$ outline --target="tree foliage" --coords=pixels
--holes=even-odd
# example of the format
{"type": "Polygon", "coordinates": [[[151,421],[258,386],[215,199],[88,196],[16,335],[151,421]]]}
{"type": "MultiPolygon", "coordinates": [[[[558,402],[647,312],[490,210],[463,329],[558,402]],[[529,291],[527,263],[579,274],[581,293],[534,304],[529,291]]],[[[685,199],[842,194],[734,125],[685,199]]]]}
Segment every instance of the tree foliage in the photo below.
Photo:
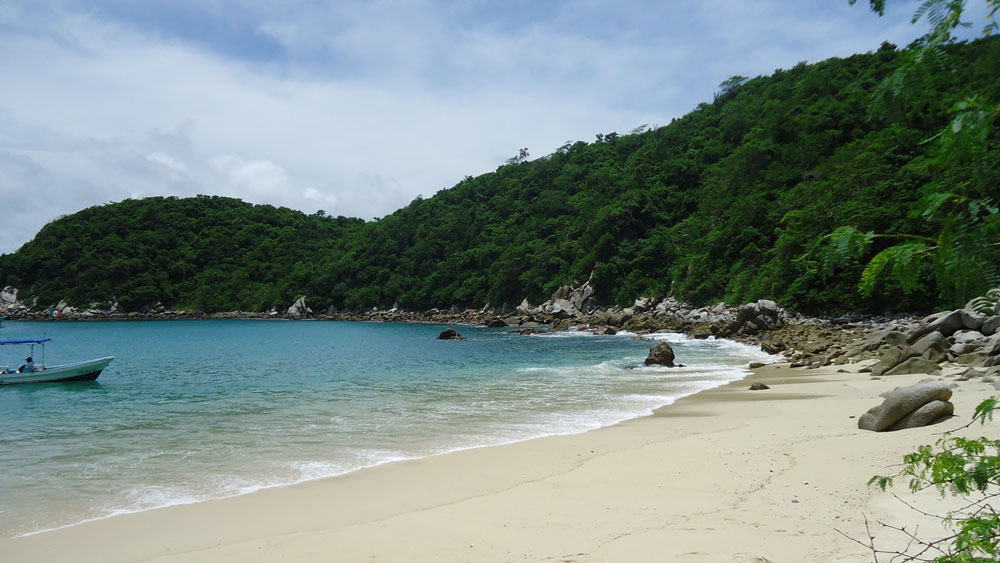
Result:
{"type": "Polygon", "coordinates": [[[64,299],[77,305],[115,300],[131,311],[154,303],[205,310],[265,310],[305,294],[314,309],[332,306],[341,309],[400,306],[412,309],[542,301],[560,286],[592,275],[598,301],[623,305],[642,295],[673,296],[698,303],[743,302],[768,297],[807,312],[833,312],[847,308],[927,310],[964,288],[948,288],[949,278],[937,276],[933,263],[901,256],[884,266],[917,277],[914,290],[902,298],[887,298],[882,289],[898,289],[899,281],[882,281],[863,295],[856,285],[865,269],[856,251],[828,265],[817,242],[839,225],[849,225],[859,233],[878,233],[863,249],[876,254],[892,245],[888,235],[907,234],[926,238],[927,249],[941,246],[938,235],[946,231],[952,254],[936,252],[944,265],[972,260],[1000,264],[998,249],[977,244],[980,231],[995,239],[1000,228],[991,204],[975,194],[996,182],[995,167],[980,165],[1000,158],[994,133],[983,143],[967,135],[966,118],[957,133],[939,142],[924,142],[954,121],[950,111],[987,111],[964,103],[977,92],[983,101],[999,97],[1000,42],[992,39],[940,46],[956,64],[950,73],[910,73],[906,79],[918,84],[892,120],[867,112],[872,91],[909,59],[912,51],[885,44],[876,52],[778,70],[769,76],[728,79],[715,99],[664,126],[638,127],[629,134],[601,133],[595,142],[568,142],[552,154],[529,161],[526,149],[491,173],[466,179],[430,197],[421,198],[377,221],[329,217],[211,197],[133,200],[91,208],[53,221],[14,254],[0,256],[0,285],[13,285],[43,308],[64,299]],[[975,223],[950,221],[951,209],[978,205],[975,223]],[[948,147],[966,143],[982,148],[985,161],[948,147]],[[940,201],[935,195],[948,192],[957,197],[940,201]]]}
{"type": "MultiPolygon", "coordinates": [[[[918,216],[936,227],[931,236],[894,233],[866,233],[864,246],[848,244],[850,240],[861,241],[855,226],[840,227],[823,239],[829,246],[822,254],[829,274],[830,264],[844,264],[863,257],[875,238],[889,240],[891,245],[881,249],[870,258],[860,277],[859,292],[870,297],[875,291],[912,293],[922,287],[921,270],[926,267],[932,271],[942,302],[957,306],[1000,283],[1000,270],[997,265],[996,250],[1000,245],[998,233],[998,205],[1000,201],[1000,175],[997,171],[997,133],[994,124],[1000,112],[1000,97],[995,84],[971,89],[949,106],[950,121],[929,139],[938,142],[940,171],[947,181],[928,181],[924,187],[923,209],[918,216]],[[956,177],[955,170],[967,170],[965,174],[956,177]]],[[[922,89],[928,77],[953,74],[964,68],[967,62],[947,48],[952,42],[954,29],[971,25],[963,21],[966,4],[964,0],[924,0],[913,16],[914,23],[924,19],[930,23],[930,31],[904,55],[902,63],[887,76],[878,87],[870,105],[873,115],[884,115],[898,122],[907,120],[905,109],[924,96],[922,89]]],[[[996,29],[995,15],[1000,5],[1000,0],[984,0],[990,12],[982,33],[990,36],[996,29]]],[[[885,0],[870,0],[871,10],[884,15],[885,0]]],[[[941,98],[939,108],[948,106],[950,102],[941,98]]]]}

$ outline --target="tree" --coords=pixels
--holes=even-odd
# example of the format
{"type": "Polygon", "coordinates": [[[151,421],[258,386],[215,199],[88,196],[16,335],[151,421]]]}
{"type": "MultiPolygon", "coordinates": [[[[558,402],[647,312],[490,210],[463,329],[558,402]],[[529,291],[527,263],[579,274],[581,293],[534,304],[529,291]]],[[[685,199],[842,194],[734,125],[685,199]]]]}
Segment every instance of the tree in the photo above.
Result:
{"type": "MultiPolygon", "coordinates": [[[[855,226],[841,226],[825,237],[824,267],[828,273],[832,264],[842,266],[867,256],[874,247],[880,249],[867,263],[861,275],[859,289],[863,295],[870,296],[878,289],[908,293],[917,289],[928,265],[937,284],[941,301],[958,305],[1000,283],[997,254],[1000,242],[997,186],[1000,182],[995,159],[990,156],[990,148],[996,144],[995,122],[1000,114],[1000,103],[977,91],[950,107],[951,122],[932,139],[939,143],[940,159],[951,167],[971,170],[969,180],[952,185],[928,184],[920,217],[937,228],[937,232],[929,236],[920,234],[863,232],[855,226]]],[[[944,47],[953,41],[955,29],[970,26],[962,18],[966,5],[965,0],[925,0],[913,16],[913,24],[925,18],[932,27],[919,41],[920,46],[908,54],[909,59],[881,83],[874,96],[871,108],[891,115],[899,104],[905,104],[911,92],[920,87],[920,76],[929,69],[951,70],[953,66],[944,47]]],[[[994,16],[1000,7],[1000,0],[984,0],[989,10],[989,17],[982,34],[989,35],[998,30],[994,16]]],[[[870,0],[870,8],[880,15],[884,14],[886,0],[870,0]]]]}

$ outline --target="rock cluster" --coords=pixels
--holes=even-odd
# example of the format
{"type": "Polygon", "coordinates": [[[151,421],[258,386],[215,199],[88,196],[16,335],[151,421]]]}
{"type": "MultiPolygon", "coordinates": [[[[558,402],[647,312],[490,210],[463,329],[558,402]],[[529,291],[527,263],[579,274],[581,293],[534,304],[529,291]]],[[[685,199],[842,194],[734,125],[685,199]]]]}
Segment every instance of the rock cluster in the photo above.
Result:
{"type": "Polygon", "coordinates": [[[563,286],[556,290],[548,301],[536,307],[531,305],[526,298],[516,309],[517,314],[527,316],[550,316],[556,319],[575,319],[583,317],[589,312],[590,299],[594,291],[590,284],[592,276],[582,284],[575,284],[571,286],[563,286]]]}
{"type": "Polygon", "coordinates": [[[871,409],[858,419],[858,428],[877,432],[892,431],[929,425],[949,418],[954,413],[954,406],[949,400],[953,393],[946,382],[934,381],[920,383],[907,387],[897,388],[885,395],[883,403],[871,409]]]}
{"type": "Polygon", "coordinates": [[[908,331],[890,331],[873,335],[876,346],[880,339],[883,345],[879,348],[879,361],[872,368],[872,376],[907,373],[937,373],[941,362],[949,361],[973,367],[1000,366],[1000,314],[983,314],[971,308],[975,300],[965,308],[937,313],[924,318],[908,331]]]}
{"type": "Polygon", "coordinates": [[[306,305],[305,296],[303,295],[298,298],[295,302],[286,312],[286,316],[297,317],[303,317],[312,314],[313,311],[306,305]]]}

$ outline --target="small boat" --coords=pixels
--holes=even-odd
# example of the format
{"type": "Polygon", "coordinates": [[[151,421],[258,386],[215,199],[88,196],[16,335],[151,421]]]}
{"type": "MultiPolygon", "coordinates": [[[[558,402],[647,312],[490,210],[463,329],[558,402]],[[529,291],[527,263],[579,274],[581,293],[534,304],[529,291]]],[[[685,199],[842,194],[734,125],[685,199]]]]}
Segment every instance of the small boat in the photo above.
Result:
{"type": "Polygon", "coordinates": [[[114,358],[113,356],[67,364],[48,367],[44,366],[44,343],[52,341],[48,338],[38,339],[0,340],[0,345],[31,345],[32,354],[27,357],[32,359],[35,344],[42,344],[43,363],[27,363],[16,369],[0,366],[0,385],[28,383],[66,382],[75,381],[94,381],[114,358]]]}

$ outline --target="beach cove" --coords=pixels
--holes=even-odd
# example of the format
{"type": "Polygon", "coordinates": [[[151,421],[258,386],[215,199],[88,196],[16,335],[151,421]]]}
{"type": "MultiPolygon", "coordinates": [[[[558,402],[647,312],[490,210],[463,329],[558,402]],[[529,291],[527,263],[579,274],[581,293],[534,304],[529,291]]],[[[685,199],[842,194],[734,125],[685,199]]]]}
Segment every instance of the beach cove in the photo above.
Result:
{"type": "MultiPolygon", "coordinates": [[[[996,391],[989,383],[969,381],[954,389],[955,419],[939,425],[890,433],[858,431],[855,418],[880,401],[880,393],[924,379],[923,375],[902,375],[873,380],[855,364],[807,370],[780,364],[760,368],[749,378],[687,397],[648,416],[581,434],[551,437],[394,463],[333,478],[236,497],[109,518],[55,531],[0,541],[0,553],[9,561],[361,561],[869,561],[872,555],[836,530],[864,539],[864,519],[900,524],[920,522],[920,517],[890,495],[864,485],[873,473],[890,473],[904,454],[967,422],[976,404],[996,391]],[[771,386],[766,392],[746,391],[754,380],[771,386]]],[[[874,530],[881,548],[901,544],[901,538],[874,530]]],[[[924,495],[925,509],[937,510],[947,501],[924,495]]],[[[921,527],[935,535],[934,523],[921,527]]],[[[978,426],[962,431],[977,436],[978,426]]]]}

